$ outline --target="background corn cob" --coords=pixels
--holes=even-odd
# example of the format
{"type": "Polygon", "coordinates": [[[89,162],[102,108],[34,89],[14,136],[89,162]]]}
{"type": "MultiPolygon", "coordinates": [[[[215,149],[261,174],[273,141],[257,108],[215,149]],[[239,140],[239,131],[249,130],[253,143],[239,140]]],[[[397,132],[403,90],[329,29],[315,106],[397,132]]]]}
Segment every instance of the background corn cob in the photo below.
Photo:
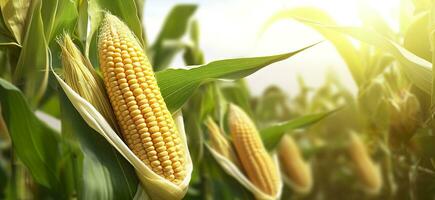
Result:
{"type": "Polygon", "coordinates": [[[98,44],[99,50],[100,65],[103,72],[104,82],[113,108],[121,129],[124,139],[132,151],[148,166],[157,174],[175,183],[181,182],[185,176],[185,150],[182,145],[179,135],[170,112],[167,108],[159,89],[152,68],[144,51],[134,35],[125,24],[116,17],[110,14],[106,13],[99,35],[99,40],[98,44]]]}
{"type": "Polygon", "coordinates": [[[251,182],[265,193],[273,196],[280,190],[279,180],[280,179],[277,168],[271,158],[264,146],[255,125],[246,113],[240,108],[231,104],[229,108],[228,123],[230,128],[233,141],[235,148],[244,170],[251,182]]]}
{"type": "Polygon", "coordinates": [[[223,155],[225,157],[229,159],[237,166],[239,166],[239,164],[237,156],[235,153],[231,144],[225,137],[221,131],[221,130],[211,117],[206,118],[206,125],[208,129],[209,134],[209,138],[211,142],[211,147],[219,153],[223,155]]]}
{"type": "Polygon", "coordinates": [[[278,153],[282,169],[284,171],[285,175],[292,183],[293,189],[297,192],[302,193],[306,193],[310,191],[312,187],[312,178],[311,169],[309,165],[305,162],[301,154],[297,145],[291,136],[287,135],[284,135],[281,140],[279,146],[278,153]]]}
{"type": "Polygon", "coordinates": [[[356,171],[365,187],[368,192],[372,194],[378,194],[382,186],[382,177],[379,169],[371,159],[365,146],[358,135],[355,133],[351,133],[350,136],[349,153],[352,160],[356,169],[356,171]]]}
{"type": "Polygon", "coordinates": [[[112,109],[106,93],[105,94],[104,84],[101,78],[94,69],[89,60],[82,55],[80,51],[75,45],[68,34],[64,34],[64,36],[58,40],[58,43],[61,48],[61,53],[62,63],[64,71],[63,76],[67,84],[81,96],[92,104],[103,116],[115,130],[119,130],[114,113],[112,109]]]}

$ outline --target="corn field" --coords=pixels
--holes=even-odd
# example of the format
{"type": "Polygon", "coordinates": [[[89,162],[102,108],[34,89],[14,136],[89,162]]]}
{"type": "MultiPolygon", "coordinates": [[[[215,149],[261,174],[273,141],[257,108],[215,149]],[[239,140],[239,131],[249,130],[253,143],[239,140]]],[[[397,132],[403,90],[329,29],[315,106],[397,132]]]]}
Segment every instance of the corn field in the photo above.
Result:
{"type": "MultiPolygon", "coordinates": [[[[327,10],[311,4],[283,7],[264,18],[257,30],[246,37],[261,38],[277,24],[290,21],[317,34],[322,40],[302,46],[289,46],[290,51],[254,57],[230,57],[217,60],[207,60],[208,51],[203,46],[203,25],[196,13],[202,10],[201,5],[181,3],[171,8],[162,22],[155,38],[150,37],[146,11],[154,9],[148,1],[140,0],[0,0],[0,199],[10,200],[51,199],[117,200],[238,199],[282,200],[391,199],[435,199],[435,94],[432,68],[435,62],[435,2],[428,0],[399,0],[394,21],[388,20],[374,7],[362,0],[358,0],[359,25],[343,25],[327,10]],[[302,75],[297,78],[297,90],[289,94],[290,87],[270,83],[264,91],[255,91],[246,79],[264,68],[274,70],[273,64],[286,60],[292,60],[326,43],[333,48],[355,89],[351,90],[340,75],[332,71],[322,75],[325,81],[319,86],[310,86],[302,75]],[[173,67],[178,62],[184,66],[173,67]]],[[[288,36],[303,41],[304,36],[296,34],[288,36]]],[[[215,27],[226,29],[225,23],[215,27]]],[[[229,53],[234,46],[227,46],[229,53]]],[[[206,13],[217,15],[226,13],[206,13]]]]}

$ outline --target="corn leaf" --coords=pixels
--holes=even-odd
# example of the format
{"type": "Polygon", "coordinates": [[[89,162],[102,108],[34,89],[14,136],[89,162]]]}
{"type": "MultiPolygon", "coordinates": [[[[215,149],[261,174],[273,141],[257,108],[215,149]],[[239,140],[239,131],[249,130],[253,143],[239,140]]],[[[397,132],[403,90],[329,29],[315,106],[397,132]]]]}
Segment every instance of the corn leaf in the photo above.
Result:
{"type": "Polygon", "coordinates": [[[100,135],[87,125],[69,101],[63,92],[61,92],[60,101],[62,110],[61,114],[62,124],[62,135],[77,140],[80,152],[77,152],[79,158],[75,160],[75,165],[80,169],[75,169],[81,172],[76,178],[79,182],[78,193],[80,199],[132,199],[136,192],[138,180],[133,167],[100,135]]]}
{"type": "Polygon", "coordinates": [[[19,47],[22,47],[17,43],[13,40],[13,39],[6,35],[0,33],[0,46],[4,46],[11,45],[19,47]]]}
{"type": "Polygon", "coordinates": [[[156,75],[160,89],[170,111],[173,112],[178,110],[190,97],[200,85],[208,81],[219,79],[230,79],[230,80],[242,78],[251,74],[270,64],[286,59],[312,46],[309,46],[293,52],[272,56],[262,57],[244,58],[223,60],[211,62],[211,63],[187,69],[169,69],[155,73],[156,75]]]}
{"type": "Polygon", "coordinates": [[[6,45],[14,45],[20,47],[21,47],[21,45],[17,43],[12,34],[8,29],[4,21],[3,15],[0,14],[0,44],[1,46],[6,45]]]}
{"type": "MultiPolygon", "coordinates": [[[[313,28],[318,31],[321,35],[330,41],[335,47],[344,60],[353,78],[357,85],[361,84],[363,80],[363,67],[362,60],[357,49],[346,36],[325,28],[304,22],[307,25],[313,28]]],[[[329,25],[336,25],[335,21],[324,11],[320,9],[313,7],[298,7],[300,8],[295,8],[281,11],[273,15],[265,24],[262,31],[264,32],[266,29],[274,23],[283,20],[287,20],[292,19],[300,21],[303,19],[329,25]]]]}
{"type": "Polygon", "coordinates": [[[220,83],[221,87],[221,91],[223,95],[227,101],[235,104],[242,108],[251,118],[254,118],[255,116],[251,107],[250,102],[251,97],[246,81],[242,79],[240,79],[228,84],[224,83],[225,82],[220,83]]]}
{"type": "Polygon", "coordinates": [[[24,92],[32,101],[32,105],[36,104],[45,92],[48,81],[48,54],[47,50],[48,48],[44,34],[44,29],[41,14],[41,1],[32,1],[29,14],[29,21],[23,42],[23,47],[20,53],[17,65],[14,74],[13,83],[25,81],[24,92]]]}
{"type": "Polygon", "coordinates": [[[135,0],[135,3],[138,15],[140,20],[144,19],[143,18],[144,8],[145,0],[135,0]]]}
{"type": "Polygon", "coordinates": [[[315,123],[336,112],[338,110],[334,110],[332,111],[316,114],[307,115],[290,120],[289,121],[277,124],[261,130],[260,132],[263,142],[267,149],[272,150],[274,149],[281,139],[282,136],[287,133],[293,130],[306,127],[311,125],[315,123]]]}
{"type": "MultiPolygon", "coordinates": [[[[45,37],[50,49],[52,55],[60,55],[60,47],[55,41],[60,35],[66,32],[68,33],[72,33],[77,23],[78,17],[78,13],[75,1],[51,0],[45,0],[42,5],[41,13],[44,26],[45,33],[45,37]]],[[[60,56],[51,56],[51,64],[55,67],[60,66],[61,64],[60,56]]]]}
{"type": "Polygon", "coordinates": [[[189,24],[189,21],[197,9],[197,5],[185,4],[181,4],[174,7],[167,16],[160,32],[151,48],[152,56],[152,60],[155,71],[159,71],[167,67],[177,52],[181,51],[185,47],[181,45],[167,45],[166,43],[171,41],[175,42],[179,41],[186,32],[189,24]]]}
{"type": "Polygon", "coordinates": [[[78,38],[81,42],[83,46],[86,46],[86,42],[88,31],[89,14],[88,11],[88,1],[78,1],[77,4],[78,13],[78,17],[75,31],[78,38]]]}
{"type": "Polygon", "coordinates": [[[426,14],[419,15],[410,25],[405,35],[404,41],[404,47],[411,52],[420,57],[423,58],[428,61],[431,62],[432,58],[430,47],[429,36],[428,31],[429,33],[429,17],[428,13],[424,13],[426,14]]]}
{"type": "Polygon", "coordinates": [[[88,12],[91,22],[90,32],[87,38],[86,50],[89,50],[91,39],[99,26],[101,21],[103,12],[108,10],[112,14],[118,17],[127,24],[127,25],[133,32],[142,44],[144,44],[141,22],[139,16],[137,12],[137,8],[135,4],[135,0],[93,0],[88,2],[88,12]]]}
{"type": "Polygon", "coordinates": [[[380,35],[373,31],[368,30],[363,28],[345,27],[335,27],[334,29],[343,33],[348,34],[353,37],[369,44],[377,47],[391,54],[395,59],[401,63],[401,67],[412,83],[421,89],[431,95],[432,83],[432,68],[431,63],[421,58],[410,52],[398,44],[380,35]]]}
{"type": "Polygon", "coordinates": [[[372,28],[379,33],[389,38],[390,39],[395,40],[396,36],[394,32],[389,26],[388,24],[380,14],[372,7],[365,1],[359,1],[358,9],[360,17],[362,20],[364,24],[364,26],[372,28]]]}
{"type": "Polygon", "coordinates": [[[30,1],[26,0],[2,0],[4,1],[0,1],[0,6],[2,15],[4,20],[7,27],[13,35],[18,44],[21,44],[26,30],[25,30],[28,11],[30,5],[30,1]]]}
{"type": "Polygon", "coordinates": [[[14,148],[14,150],[20,159],[27,167],[35,180],[42,185],[55,190],[59,189],[61,186],[59,181],[58,168],[57,164],[60,158],[59,142],[59,138],[56,132],[48,127],[43,122],[39,121],[30,108],[28,103],[19,89],[14,86],[10,83],[0,78],[0,100],[3,116],[9,131],[14,148]]]}
{"type": "Polygon", "coordinates": [[[56,36],[65,31],[70,32],[72,31],[76,22],[78,15],[75,3],[74,1],[52,0],[44,0],[42,7],[42,17],[44,25],[45,31],[45,35],[48,43],[51,43],[56,36]]]}
{"type": "Polygon", "coordinates": [[[412,150],[418,155],[425,158],[435,158],[435,136],[433,136],[431,132],[432,130],[429,128],[424,128],[417,131],[416,135],[411,138],[409,142],[411,145],[410,144],[411,150],[412,150]]]}
{"type": "Polygon", "coordinates": [[[313,26],[325,28],[349,35],[361,41],[374,46],[392,55],[397,61],[401,63],[401,67],[404,72],[413,84],[428,94],[432,94],[432,64],[407,50],[400,45],[379,34],[374,31],[365,29],[366,28],[353,27],[335,26],[327,25],[313,21],[302,19],[298,19],[308,25],[313,26]]]}

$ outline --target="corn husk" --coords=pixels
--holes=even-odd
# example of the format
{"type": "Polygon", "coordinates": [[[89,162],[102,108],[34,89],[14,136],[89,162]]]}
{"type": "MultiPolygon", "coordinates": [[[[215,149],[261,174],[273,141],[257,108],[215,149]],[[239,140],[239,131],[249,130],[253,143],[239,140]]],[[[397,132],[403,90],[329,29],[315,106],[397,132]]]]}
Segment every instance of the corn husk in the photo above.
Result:
{"type": "Polygon", "coordinates": [[[180,134],[180,138],[183,142],[183,145],[186,152],[186,177],[181,183],[175,184],[168,180],[156,174],[141,161],[129,148],[109,124],[105,118],[97,110],[93,105],[84,99],[78,94],[67,84],[52,70],[55,77],[64,91],[68,98],[79,113],[89,126],[99,133],[128,161],[133,165],[140,180],[141,184],[134,199],[148,199],[147,196],[151,199],[156,200],[167,200],[182,199],[186,194],[191,177],[193,166],[191,158],[188,149],[186,137],[184,128],[183,119],[181,112],[174,113],[173,117],[180,134]]]}
{"type": "MultiPolygon", "coordinates": [[[[221,154],[210,146],[211,145],[206,144],[206,146],[209,150],[214,158],[217,162],[227,174],[231,176],[235,179],[244,187],[251,192],[256,199],[261,200],[275,200],[280,198],[282,192],[282,188],[283,184],[280,177],[279,181],[276,186],[279,188],[278,192],[272,196],[265,193],[252,183],[249,179],[237,165],[233,163],[230,159],[221,154]]],[[[274,162],[277,167],[275,170],[279,171],[279,165],[277,155],[272,156],[274,162]]],[[[281,176],[280,172],[278,176],[281,176]]]]}
{"type": "Polygon", "coordinates": [[[240,166],[238,162],[238,158],[229,140],[223,135],[221,130],[211,117],[207,117],[205,124],[207,126],[209,135],[209,142],[211,147],[220,154],[229,159],[237,166],[240,166]]]}
{"type": "Polygon", "coordinates": [[[64,72],[63,77],[66,83],[75,91],[94,106],[105,118],[114,129],[116,132],[120,132],[116,119],[107,95],[105,91],[104,83],[99,76],[88,59],[82,55],[80,51],[73,42],[69,34],[65,33],[62,38],[57,41],[61,49],[62,64],[64,72]]]}

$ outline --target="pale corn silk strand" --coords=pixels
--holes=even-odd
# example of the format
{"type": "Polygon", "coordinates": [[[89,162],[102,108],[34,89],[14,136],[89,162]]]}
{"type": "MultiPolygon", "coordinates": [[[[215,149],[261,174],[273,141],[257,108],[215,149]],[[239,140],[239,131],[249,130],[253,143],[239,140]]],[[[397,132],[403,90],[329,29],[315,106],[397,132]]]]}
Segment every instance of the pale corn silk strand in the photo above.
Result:
{"type": "Polygon", "coordinates": [[[88,59],[83,56],[80,51],[75,45],[68,34],[66,32],[61,39],[60,37],[57,41],[61,49],[62,63],[64,72],[63,77],[68,85],[85,99],[95,106],[97,110],[101,113],[113,128],[119,133],[119,129],[112,108],[107,95],[105,91],[104,84],[91,64],[88,59]]]}
{"type": "Polygon", "coordinates": [[[142,48],[134,35],[123,22],[116,17],[110,14],[106,14],[100,29],[98,45],[99,50],[100,66],[102,70],[107,91],[124,139],[132,151],[149,167],[157,174],[177,184],[181,182],[186,175],[185,166],[185,151],[182,146],[179,134],[174,122],[161,94],[152,68],[142,48]]]}

